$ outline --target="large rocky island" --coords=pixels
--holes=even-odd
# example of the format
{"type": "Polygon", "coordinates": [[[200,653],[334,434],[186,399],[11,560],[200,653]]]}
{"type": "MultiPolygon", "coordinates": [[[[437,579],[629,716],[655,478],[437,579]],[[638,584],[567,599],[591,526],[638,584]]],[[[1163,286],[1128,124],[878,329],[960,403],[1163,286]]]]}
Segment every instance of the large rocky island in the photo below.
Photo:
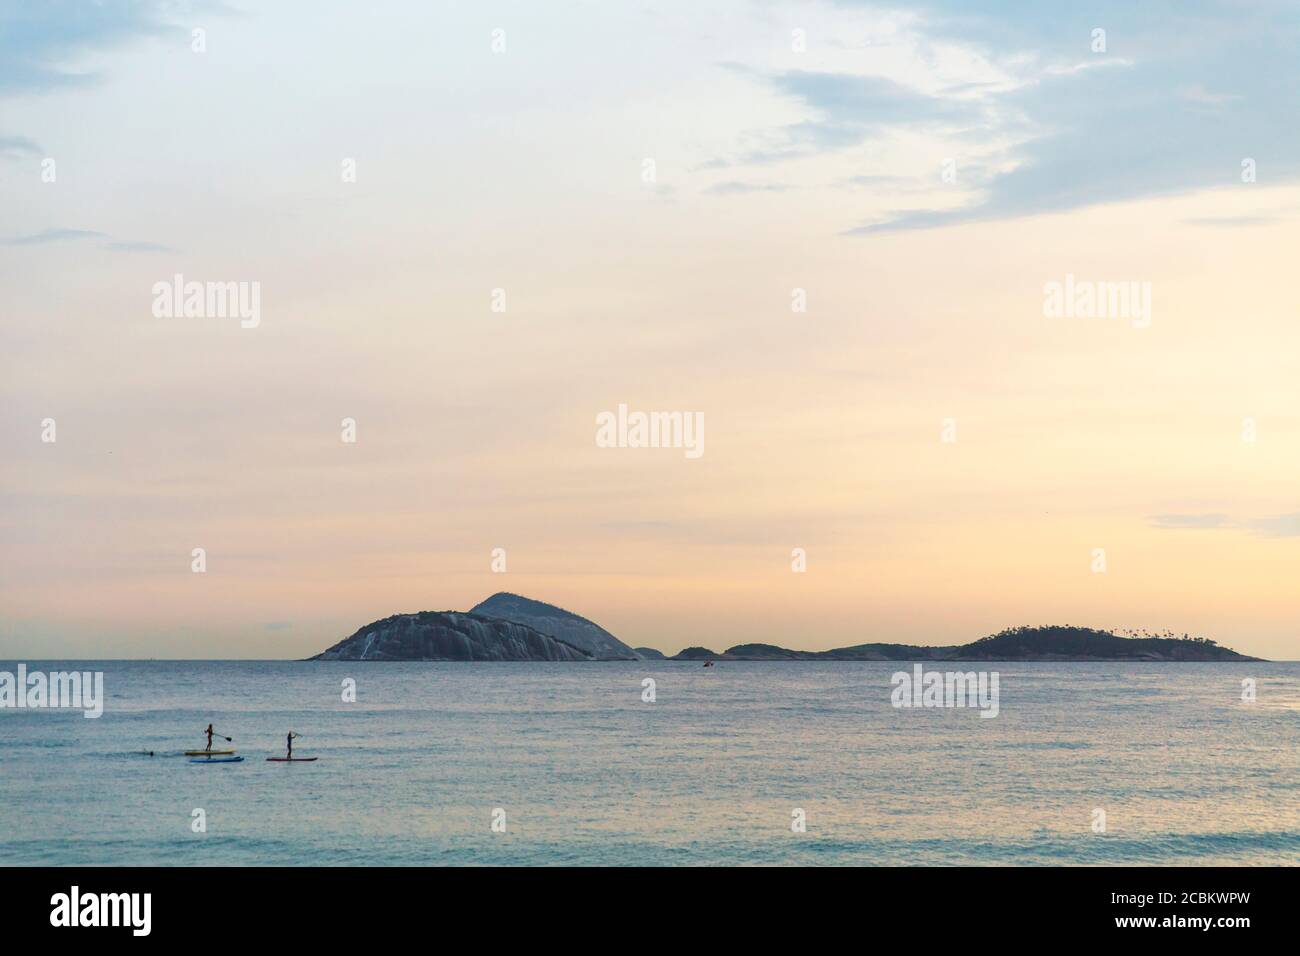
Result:
{"type": "Polygon", "coordinates": [[[364,626],[350,636],[310,659],[315,660],[381,661],[588,661],[594,659],[588,652],[525,625],[470,613],[425,611],[416,613],[395,615],[364,626]]]}
{"type": "Polygon", "coordinates": [[[386,661],[568,661],[640,660],[639,654],[594,622],[552,605],[500,591],[467,612],[431,611],[394,615],[364,626],[310,660],[386,661]]]}

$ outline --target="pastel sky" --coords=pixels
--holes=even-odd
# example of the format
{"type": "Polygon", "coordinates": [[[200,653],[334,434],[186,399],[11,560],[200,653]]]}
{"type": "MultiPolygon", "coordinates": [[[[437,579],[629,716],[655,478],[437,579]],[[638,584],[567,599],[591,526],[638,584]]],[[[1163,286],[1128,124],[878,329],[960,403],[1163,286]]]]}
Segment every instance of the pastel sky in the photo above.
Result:
{"type": "Polygon", "coordinates": [[[969,3],[588,2],[167,3],[0,2],[0,658],[303,657],[392,612],[466,608],[504,589],[584,613],[632,645],[722,647],[755,640],[814,650],[870,641],[962,643],[1011,625],[1057,623],[1200,634],[1259,657],[1300,658],[1300,306],[1295,258],[1300,245],[1300,17],[1284,2],[969,3]],[[596,446],[596,415],[618,407],[703,413],[706,452],[596,446]],[[248,329],[233,317],[156,318],[153,287],[179,273],[188,280],[260,283],[260,324],[248,329]],[[1150,283],[1151,319],[1046,316],[1045,287],[1074,281],[1150,283]],[[507,573],[490,571],[491,549],[506,549],[507,573]],[[341,441],[342,419],[356,419],[357,442],[341,441]],[[207,573],[190,571],[196,547],[207,550],[207,573]],[[792,549],[806,550],[807,572],[792,572],[792,549]]]}

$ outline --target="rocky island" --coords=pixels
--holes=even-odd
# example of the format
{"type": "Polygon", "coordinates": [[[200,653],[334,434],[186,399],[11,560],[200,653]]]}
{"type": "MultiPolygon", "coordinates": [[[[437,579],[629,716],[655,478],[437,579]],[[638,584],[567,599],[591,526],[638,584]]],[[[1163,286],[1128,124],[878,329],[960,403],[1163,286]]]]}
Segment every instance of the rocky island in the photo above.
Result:
{"type": "Polygon", "coordinates": [[[416,613],[395,615],[367,625],[309,660],[386,661],[588,661],[594,659],[588,652],[525,625],[470,613],[425,611],[416,613]]]}
{"type": "Polygon", "coordinates": [[[640,660],[636,652],[594,622],[552,605],[501,591],[467,611],[428,611],[394,615],[361,627],[356,632],[309,660],[388,661],[575,661],[640,660]]]}
{"type": "Polygon", "coordinates": [[[1205,638],[1148,637],[1126,637],[1110,632],[1088,628],[1057,626],[1011,628],[965,645],[928,646],[882,643],[871,643],[823,651],[800,651],[759,643],[737,645],[719,653],[703,647],[688,647],[669,659],[681,661],[724,660],[769,661],[1086,661],[1248,662],[1261,659],[1245,656],[1205,638]]]}
{"type": "Polygon", "coordinates": [[[638,660],[638,653],[600,626],[585,618],[556,606],[507,592],[499,592],[472,608],[471,613],[525,625],[585,651],[596,660],[638,660]]]}

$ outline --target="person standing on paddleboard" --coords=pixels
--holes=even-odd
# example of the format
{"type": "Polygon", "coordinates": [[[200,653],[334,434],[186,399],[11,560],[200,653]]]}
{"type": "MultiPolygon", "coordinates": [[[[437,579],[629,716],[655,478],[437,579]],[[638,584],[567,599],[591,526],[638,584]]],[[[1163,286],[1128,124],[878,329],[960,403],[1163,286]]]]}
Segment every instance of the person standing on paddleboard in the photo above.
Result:
{"type": "Polygon", "coordinates": [[[228,741],[232,739],[230,738],[215,732],[212,724],[210,723],[205,731],[207,738],[207,743],[206,750],[210,752],[212,749],[212,741],[214,735],[222,737],[228,741]]]}
{"type": "Polygon", "coordinates": [[[287,736],[287,751],[286,758],[292,760],[292,740],[301,736],[291,731],[287,736]]]}

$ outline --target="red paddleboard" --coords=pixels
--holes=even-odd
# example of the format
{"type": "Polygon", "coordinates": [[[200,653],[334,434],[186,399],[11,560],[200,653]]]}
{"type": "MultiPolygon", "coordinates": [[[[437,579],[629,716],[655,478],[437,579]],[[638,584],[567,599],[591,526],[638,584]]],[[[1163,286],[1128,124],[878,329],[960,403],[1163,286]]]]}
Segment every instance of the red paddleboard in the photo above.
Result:
{"type": "Polygon", "coordinates": [[[300,758],[277,758],[274,757],[265,759],[269,762],[309,762],[316,761],[318,757],[300,758]]]}

